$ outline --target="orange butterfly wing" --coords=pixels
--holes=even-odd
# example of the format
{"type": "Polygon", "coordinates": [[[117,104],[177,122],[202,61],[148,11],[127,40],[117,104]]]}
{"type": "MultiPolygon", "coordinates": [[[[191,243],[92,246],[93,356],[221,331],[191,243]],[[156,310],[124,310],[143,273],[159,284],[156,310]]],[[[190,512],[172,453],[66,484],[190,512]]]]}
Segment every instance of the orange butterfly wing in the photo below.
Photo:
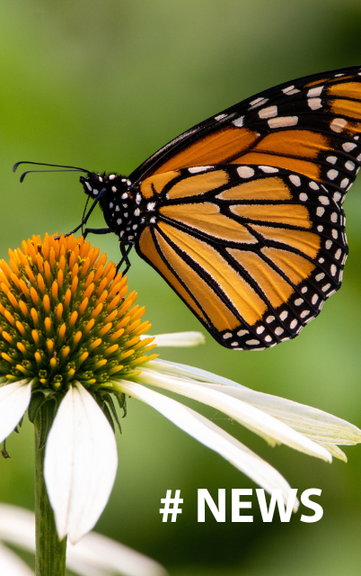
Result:
{"type": "Polygon", "coordinates": [[[129,176],[154,211],[136,241],[136,249],[166,280],[219,342],[229,348],[260,349],[296,336],[302,327],[318,314],[326,298],[339,288],[347,252],[342,202],[359,169],[361,158],[359,139],[361,131],[361,68],[353,68],[300,79],[271,89],[232,107],[186,132],[161,149],[129,176]]]}

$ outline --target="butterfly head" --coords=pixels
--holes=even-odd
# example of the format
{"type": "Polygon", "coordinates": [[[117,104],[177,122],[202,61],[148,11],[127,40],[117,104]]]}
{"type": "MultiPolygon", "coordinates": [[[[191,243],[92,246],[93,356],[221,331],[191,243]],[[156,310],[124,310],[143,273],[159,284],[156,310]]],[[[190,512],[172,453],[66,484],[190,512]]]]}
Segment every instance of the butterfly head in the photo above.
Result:
{"type": "Polygon", "coordinates": [[[108,179],[105,175],[101,175],[97,173],[88,173],[87,177],[81,176],[80,181],[83,186],[85,193],[91,198],[95,199],[99,198],[100,194],[103,194],[107,187],[108,179]]]}
{"type": "Polygon", "coordinates": [[[85,193],[90,197],[94,199],[99,199],[100,196],[104,197],[109,193],[113,195],[119,193],[126,193],[130,185],[130,181],[122,176],[113,173],[109,174],[102,174],[91,172],[85,178],[84,176],[80,177],[80,181],[83,186],[85,193]]]}

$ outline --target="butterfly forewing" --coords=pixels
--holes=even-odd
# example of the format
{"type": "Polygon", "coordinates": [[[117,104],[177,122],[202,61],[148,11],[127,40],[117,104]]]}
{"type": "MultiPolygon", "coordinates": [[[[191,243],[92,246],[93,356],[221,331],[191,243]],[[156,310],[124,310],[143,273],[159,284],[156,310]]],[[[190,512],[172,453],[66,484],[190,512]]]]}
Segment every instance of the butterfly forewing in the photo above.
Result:
{"type": "Polygon", "coordinates": [[[248,164],[264,164],[296,171],[339,191],[342,196],[353,181],[361,159],[361,148],[358,141],[361,128],[361,84],[360,67],[307,77],[272,88],[248,99],[206,120],[169,143],[150,158],[131,175],[131,181],[140,180],[147,176],[185,167],[225,163],[248,164]]]}

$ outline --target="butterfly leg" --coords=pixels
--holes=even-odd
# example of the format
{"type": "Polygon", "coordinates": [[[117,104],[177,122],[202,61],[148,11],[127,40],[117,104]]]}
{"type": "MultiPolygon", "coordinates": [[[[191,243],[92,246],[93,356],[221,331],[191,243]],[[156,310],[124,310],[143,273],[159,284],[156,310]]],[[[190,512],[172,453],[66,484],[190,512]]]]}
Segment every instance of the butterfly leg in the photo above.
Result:
{"type": "Polygon", "coordinates": [[[102,228],[98,229],[90,228],[85,228],[85,229],[82,234],[84,239],[86,238],[86,237],[89,233],[98,234],[107,234],[112,232],[114,231],[109,228],[102,228]]]}
{"type": "Polygon", "coordinates": [[[121,242],[120,245],[120,249],[122,256],[122,257],[116,268],[116,269],[118,273],[119,269],[124,262],[126,266],[126,267],[122,272],[123,276],[129,269],[131,264],[128,258],[128,255],[133,245],[134,244],[125,244],[121,242]]]}
{"type": "MultiPolygon", "coordinates": [[[[67,237],[73,234],[79,230],[83,226],[83,222],[74,229],[68,233],[64,234],[64,237],[67,237]]],[[[59,236],[55,237],[55,239],[57,240],[61,237],[59,236]]]]}
{"type": "MultiPolygon", "coordinates": [[[[76,232],[80,229],[82,229],[82,234],[85,238],[86,234],[90,232],[97,233],[95,230],[91,229],[85,229],[83,233],[83,226],[85,225],[93,211],[103,193],[104,193],[106,189],[104,187],[100,192],[98,196],[94,200],[90,208],[86,214],[86,210],[89,199],[89,197],[88,197],[83,214],[81,223],[78,226],[68,233],[67,233],[63,236],[67,237],[76,232]]],[[[101,233],[108,233],[106,232],[98,232],[101,233]]],[[[106,230],[110,232],[109,228],[106,230]]],[[[60,237],[56,237],[57,240],[60,237]]]]}

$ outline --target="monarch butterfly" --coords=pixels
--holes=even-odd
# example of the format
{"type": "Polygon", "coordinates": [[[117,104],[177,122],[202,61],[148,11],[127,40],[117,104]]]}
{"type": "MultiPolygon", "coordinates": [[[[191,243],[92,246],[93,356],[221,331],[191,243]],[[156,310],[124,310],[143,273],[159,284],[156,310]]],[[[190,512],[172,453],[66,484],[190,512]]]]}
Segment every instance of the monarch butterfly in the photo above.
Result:
{"type": "Polygon", "coordinates": [[[119,237],[123,262],[127,262],[131,247],[162,276],[221,345],[233,349],[263,349],[296,336],[305,325],[318,315],[326,299],[339,288],[348,251],[342,202],[358,171],[361,161],[361,67],[353,67],[306,77],[274,87],[245,100],[202,122],[171,141],[139,166],[128,178],[115,174],[88,173],[80,181],[93,204],[77,229],[84,226],[96,204],[100,205],[107,225],[105,229],[85,229],[85,233],[114,233],[119,237]]]}

